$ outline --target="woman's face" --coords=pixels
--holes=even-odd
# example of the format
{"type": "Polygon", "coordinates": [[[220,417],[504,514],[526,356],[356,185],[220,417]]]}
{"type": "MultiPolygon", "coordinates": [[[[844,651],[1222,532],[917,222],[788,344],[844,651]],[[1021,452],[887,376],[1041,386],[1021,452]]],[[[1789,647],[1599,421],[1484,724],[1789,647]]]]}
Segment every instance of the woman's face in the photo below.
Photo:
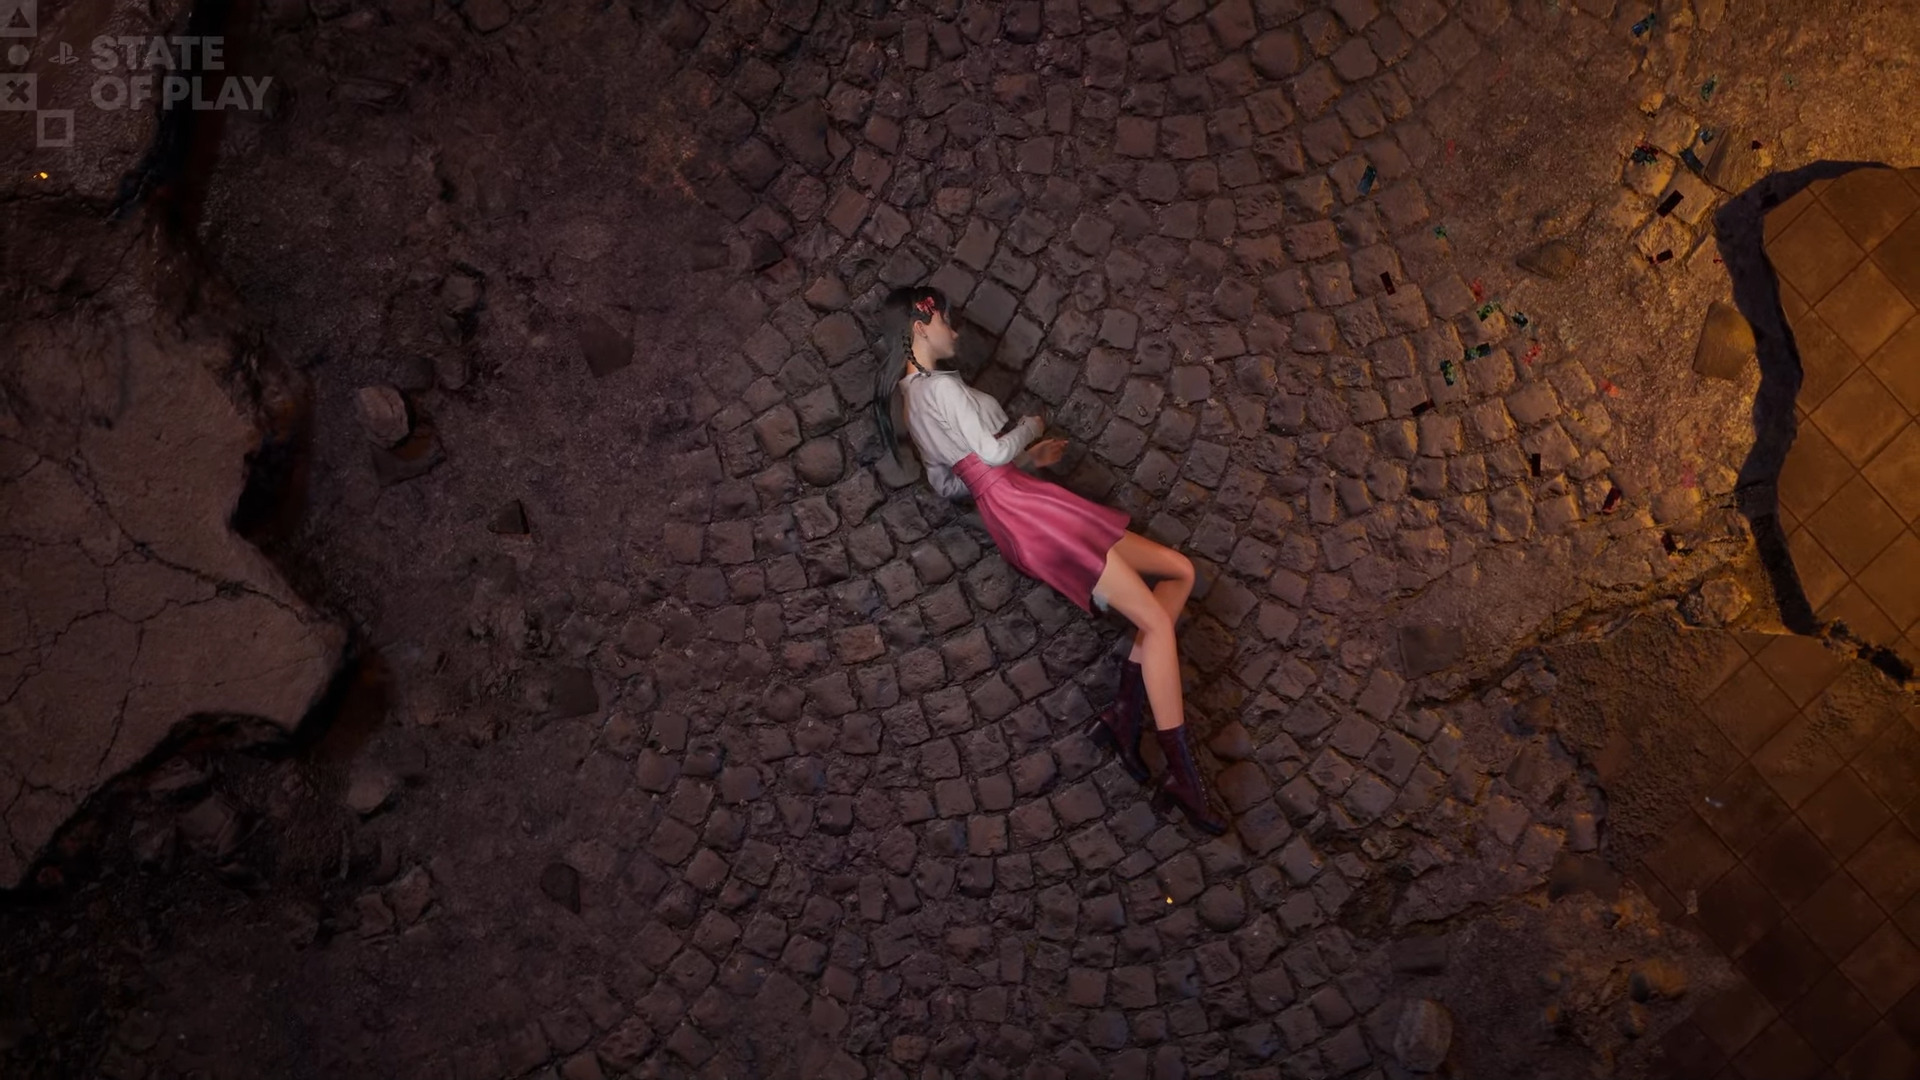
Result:
{"type": "Polygon", "coordinates": [[[946,313],[936,310],[927,323],[920,324],[929,349],[936,359],[945,360],[953,357],[957,349],[958,332],[948,320],[946,313]]]}

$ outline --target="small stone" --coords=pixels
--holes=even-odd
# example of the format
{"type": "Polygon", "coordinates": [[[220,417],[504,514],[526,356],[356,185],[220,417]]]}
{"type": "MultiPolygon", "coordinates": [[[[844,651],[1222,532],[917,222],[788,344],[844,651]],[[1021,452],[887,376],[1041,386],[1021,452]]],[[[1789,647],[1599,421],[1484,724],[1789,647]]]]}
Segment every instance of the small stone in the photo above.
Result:
{"type": "Polygon", "coordinates": [[[1408,1003],[1403,1010],[1393,1036],[1392,1053],[1405,1068],[1417,1072],[1434,1072],[1444,1063],[1450,1046],[1452,1031],[1452,1019],[1445,1006],[1429,999],[1417,999],[1408,1003]]]}
{"type": "Polygon", "coordinates": [[[425,868],[415,866],[388,888],[387,901],[400,925],[409,925],[418,920],[430,904],[432,896],[432,877],[425,868]]]}
{"type": "Polygon", "coordinates": [[[204,854],[219,858],[229,854],[237,843],[240,831],[239,817],[232,805],[219,795],[213,795],[204,800],[181,816],[179,820],[180,834],[192,848],[204,854]]]}
{"type": "Polygon", "coordinates": [[[390,385],[381,384],[359,388],[356,394],[355,403],[357,419],[371,442],[380,447],[390,447],[405,439],[411,430],[407,406],[399,391],[390,385]]]}
{"type": "Polygon", "coordinates": [[[378,892],[369,892],[357,897],[355,905],[359,919],[358,931],[362,937],[372,937],[391,930],[394,924],[394,916],[378,892]]]}
{"type": "Polygon", "coordinates": [[[1722,577],[1705,582],[1683,600],[1680,613],[1692,624],[1712,628],[1725,628],[1737,620],[1748,609],[1751,599],[1746,589],[1738,582],[1730,578],[1722,577]]]}
{"type": "Polygon", "coordinates": [[[358,770],[351,776],[344,802],[350,810],[363,817],[371,815],[386,805],[397,785],[397,779],[385,769],[368,768],[358,770]]]}
{"type": "Polygon", "coordinates": [[[543,871],[540,880],[541,891],[550,899],[576,914],[580,911],[580,876],[577,870],[564,863],[550,863],[543,871]]]}
{"type": "Polygon", "coordinates": [[[472,374],[472,360],[465,350],[450,350],[438,353],[433,357],[432,364],[436,381],[443,388],[449,390],[460,390],[470,381],[472,374]]]}
{"type": "Polygon", "coordinates": [[[463,18],[474,31],[481,33],[490,33],[507,25],[511,17],[511,9],[505,0],[467,0],[459,9],[463,18]]]}
{"type": "Polygon", "coordinates": [[[1685,969],[1672,960],[1664,957],[1655,957],[1644,962],[1630,976],[1630,992],[1635,1001],[1644,1002],[1653,997],[1676,999],[1685,994],[1688,988],[1688,978],[1685,969]]]}
{"type": "Polygon", "coordinates": [[[1704,376],[1731,381],[1739,379],[1755,355],[1756,342],[1751,326],[1734,305],[1724,301],[1715,301],[1709,307],[1698,342],[1693,364],[1695,371],[1704,376]]]}
{"type": "Polygon", "coordinates": [[[1577,266],[1579,256],[1565,240],[1554,239],[1535,246],[1520,254],[1516,259],[1516,263],[1520,268],[1549,279],[1560,280],[1569,276],[1577,266]]]}
{"type": "Polygon", "coordinates": [[[1649,144],[1667,153],[1676,155],[1693,144],[1699,130],[1692,117],[1682,110],[1676,109],[1662,112],[1655,122],[1646,140],[1649,144]]]}
{"type": "Polygon", "coordinates": [[[423,475],[445,460],[444,451],[433,428],[422,423],[398,444],[391,447],[371,447],[370,451],[375,472],[382,486],[389,486],[423,475]]]}
{"type": "Polygon", "coordinates": [[[1703,175],[1706,182],[1725,192],[1736,193],[1748,189],[1772,167],[1772,153],[1766,146],[1754,147],[1754,140],[1734,128],[1718,133],[1705,155],[1703,175]]]}
{"type": "Polygon", "coordinates": [[[449,314],[457,316],[473,312],[480,304],[484,290],[482,280],[468,273],[457,271],[448,275],[441,283],[439,294],[444,310],[449,314]]]}
{"type": "Polygon", "coordinates": [[[273,920],[283,940],[297,948],[304,948],[317,938],[320,927],[320,912],[318,906],[308,901],[289,901],[275,908],[273,920]]]}
{"type": "Polygon", "coordinates": [[[598,316],[589,314],[584,319],[578,332],[578,340],[589,369],[597,379],[630,365],[633,354],[633,343],[629,337],[598,316]]]}
{"type": "Polygon", "coordinates": [[[518,500],[511,500],[498,510],[488,525],[489,532],[502,535],[525,535],[530,531],[524,507],[518,500]]]}
{"type": "Polygon", "coordinates": [[[1699,227],[1717,202],[1718,193],[1689,170],[1677,170],[1657,205],[1668,207],[1668,214],[1691,226],[1699,227]]]}

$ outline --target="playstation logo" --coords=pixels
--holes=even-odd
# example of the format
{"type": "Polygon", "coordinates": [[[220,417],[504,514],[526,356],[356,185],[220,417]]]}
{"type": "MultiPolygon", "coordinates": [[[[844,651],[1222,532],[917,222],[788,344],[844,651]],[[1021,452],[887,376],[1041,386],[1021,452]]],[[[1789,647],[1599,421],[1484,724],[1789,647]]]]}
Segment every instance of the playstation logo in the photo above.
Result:
{"type": "Polygon", "coordinates": [[[62,66],[68,65],[78,62],[80,58],[72,49],[68,43],[63,41],[58,43],[57,51],[48,58],[48,62],[62,66]]]}

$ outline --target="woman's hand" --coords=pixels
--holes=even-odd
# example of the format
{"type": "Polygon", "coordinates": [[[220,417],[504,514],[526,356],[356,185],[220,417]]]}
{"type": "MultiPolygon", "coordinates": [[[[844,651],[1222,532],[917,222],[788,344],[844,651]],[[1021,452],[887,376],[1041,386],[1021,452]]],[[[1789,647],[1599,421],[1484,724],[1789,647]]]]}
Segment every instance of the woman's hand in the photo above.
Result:
{"type": "Polygon", "coordinates": [[[1046,467],[1054,465],[1061,460],[1067,441],[1063,437],[1036,442],[1029,447],[1027,454],[1030,461],[1037,467],[1046,467]]]}

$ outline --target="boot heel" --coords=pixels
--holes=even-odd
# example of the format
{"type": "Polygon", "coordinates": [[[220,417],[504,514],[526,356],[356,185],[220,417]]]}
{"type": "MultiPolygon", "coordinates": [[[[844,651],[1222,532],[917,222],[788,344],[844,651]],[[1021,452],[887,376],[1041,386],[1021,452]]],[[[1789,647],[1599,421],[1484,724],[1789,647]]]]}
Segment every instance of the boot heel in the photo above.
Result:
{"type": "Polygon", "coordinates": [[[1149,805],[1156,815],[1162,818],[1172,817],[1177,805],[1176,801],[1160,787],[1156,786],[1149,799],[1149,805]]]}
{"type": "Polygon", "coordinates": [[[1110,706],[1090,720],[1084,730],[1089,740],[1099,747],[1114,753],[1128,773],[1139,783],[1147,783],[1151,775],[1138,755],[1137,735],[1133,754],[1127,754],[1114,730],[1118,706],[1110,706]]]}
{"type": "Polygon", "coordinates": [[[1117,750],[1118,744],[1107,721],[1113,711],[1112,706],[1091,718],[1084,728],[1084,734],[1099,747],[1117,750]]]}

